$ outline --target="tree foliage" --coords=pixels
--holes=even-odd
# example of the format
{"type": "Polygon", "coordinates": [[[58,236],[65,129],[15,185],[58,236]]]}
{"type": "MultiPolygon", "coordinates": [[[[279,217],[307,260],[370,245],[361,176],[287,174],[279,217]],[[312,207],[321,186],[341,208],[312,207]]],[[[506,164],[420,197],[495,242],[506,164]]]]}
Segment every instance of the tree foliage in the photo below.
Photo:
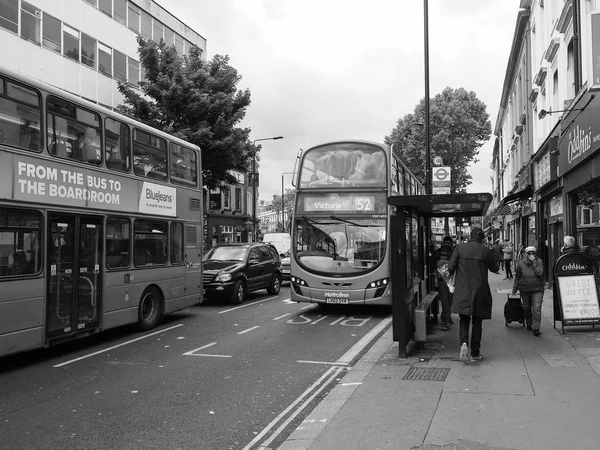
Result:
{"type": "Polygon", "coordinates": [[[224,183],[235,184],[236,180],[227,171],[234,170],[243,172],[248,171],[255,149],[249,139],[250,129],[236,127],[243,119],[250,102],[250,90],[237,90],[237,85],[241,79],[236,69],[230,66],[228,56],[215,55],[211,61],[203,61],[198,47],[192,47],[189,56],[178,56],[174,46],[168,46],[162,41],[157,43],[138,37],[140,61],[145,73],[144,81],[139,82],[143,96],[129,84],[119,81],[119,90],[125,97],[124,104],[118,107],[119,111],[142,122],[195,144],[201,147],[204,184],[212,189],[224,183]]]}
{"type": "MultiPolygon", "coordinates": [[[[290,189],[286,189],[284,195],[284,202],[283,207],[287,215],[287,219],[285,225],[285,230],[288,231],[291,229],[291,221],[292,213],[294,205],[295,195],[294,190],[290,189]]],[[[271,206],[271,211],[278,211],[280,214],[282,209],[281,195],[273,195],[273,198],[271,206]]],[[[283,228],[280,229],[281,225],[282,224],[278,224],[278,232],[283,232],[283,228]]]]}
{"type": "MultiPolygon", "coordinates": [[[[451,193],[465,192],[466,187],[471,183],[472,177],[466,170],[471,162],[476,163],[480,147],[491,137],[491,123],[484,103],[478,99],[473,91],[468,92],[463,88],[453,89],[448,87],[430,100],[430,157],[441,156],[445,166],[451,167],[451,193]]],[[[385,143],[393,146],[394,151],[418,179],[425,180],[425,135],[424,131],[425,103],[423,98],[413,111],[397,121],[397,125],[385,139],[385,143]]]]}

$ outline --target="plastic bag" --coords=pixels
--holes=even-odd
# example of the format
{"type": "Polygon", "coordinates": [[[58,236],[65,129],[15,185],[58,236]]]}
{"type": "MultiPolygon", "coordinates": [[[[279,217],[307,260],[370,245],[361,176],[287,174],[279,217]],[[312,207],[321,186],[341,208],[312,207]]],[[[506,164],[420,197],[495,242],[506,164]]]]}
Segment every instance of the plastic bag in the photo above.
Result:
{"type": "Polygon", "coordinates": [[[450,293],[453,293],[455,289],[455,284],[454,286],[455,279],[454,275],[450,275],[448,268],[448,264],[442,263],[437,267],[437,271],[440,279],[448,286],[450,293]]]}

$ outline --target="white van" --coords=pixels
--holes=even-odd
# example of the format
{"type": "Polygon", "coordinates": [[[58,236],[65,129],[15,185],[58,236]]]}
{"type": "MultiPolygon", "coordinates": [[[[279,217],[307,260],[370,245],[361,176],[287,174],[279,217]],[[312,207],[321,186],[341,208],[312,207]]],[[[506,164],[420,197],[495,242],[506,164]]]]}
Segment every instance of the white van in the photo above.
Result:
{"type": "Polygon", "coordinates": [[[263,243],[270,243],[275,246],[279,254],[285,253],[290,249],[291,239],[290,234],[286,233],[266,233],[263,237],[263,243]]]}

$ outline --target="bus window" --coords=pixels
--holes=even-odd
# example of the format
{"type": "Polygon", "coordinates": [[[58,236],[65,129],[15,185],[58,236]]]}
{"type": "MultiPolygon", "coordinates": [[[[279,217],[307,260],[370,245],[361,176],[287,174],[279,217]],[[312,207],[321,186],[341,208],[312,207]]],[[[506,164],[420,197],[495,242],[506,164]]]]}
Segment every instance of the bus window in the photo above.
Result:
{"type": "Polygon", "coordinates": [[[175,143],[171,143],[171,149],[170,153],[171,161],[171,180],[174,184],[178,184],[195,187],[197,184],[197,164],[196,153],[194,150],[186,148],[175,143]]]}
{"type": "Polygon", "coordinates": [[[42,219],[40,214],[34,211],[12,210],[0,211],[0,278],[9,276],[13,276],[35,274],[39,272],[41,268],[41,255],[40,251],[41,245],[41,229],[42,219]]]}
{"type": "Polygon", "coordinates": [[[130,130],[127,124],[121,122],[110,118],[105,118],[105,152],[106,164],[109,169],[127,172],[130,170],[131,137],[130,130]]]}
{"type": "Polygon", "coordinates": [[[28,150],[37,151],[41,150],[40,128],[41,118],[40,98],[38,93],[32,89],[27,88],[0,78],[0,144],[4,144],[28,150]]]}
{"type": "Polygon", "coordinates": [[[162,265],[167,263],[167,233],[168,227],[167,222],[148,220],[136,220],[134,227],[134,263],[136,266],[157,265],[162,265]]]}
{"type": "Polygon", "coordinates": [[[123,218],[107,217],[106,234],[106,266],[110,269],[130,267],[130,223],[128,219],[123,218]]]}
{"type": "Polygon", "coordinates": [[[71,103],[50,95],[48,99],[48,112],[47,116],[48,126],[48,147],[50,154],[59,157],[73,159],[95,165],[101,164],[100,139],[100,116],[82,109],[71,103]]]}
{"type": "Polygon", "coordinates": [[[175,222],[171,224],[171,235],[170,256],[171,264],[181,264],[183,261],[183,224],[181,223],[175,222]]]}
{"type": "Polygon", "coordinates": [[[145,177],[159,180],[166,181],[167,177],[167,145],[166,140],[157,137],[141,130],[135,129],[134,132],[133,157],[133,166],[135,174],[145,177]]]}

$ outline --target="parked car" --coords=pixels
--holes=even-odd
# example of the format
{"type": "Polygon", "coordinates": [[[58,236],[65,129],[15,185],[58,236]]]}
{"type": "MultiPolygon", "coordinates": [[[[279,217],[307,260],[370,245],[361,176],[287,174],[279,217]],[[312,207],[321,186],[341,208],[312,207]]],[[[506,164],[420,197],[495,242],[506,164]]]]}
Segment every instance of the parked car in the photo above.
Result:
{"type": "Polygon", "coordinates": [[[268,294],[275,295],[280,292],[282,276],[280,258],[275,247],[269,244],[259,243],[227,243],[216,245],[207,252],[203,260],[203,279],[204,295],[209,298],[213,297],[226,298],[235,304],[241,304],[244,300],[247,293],[262,289],[267,289],[268,294]]]}
{"type": "Polygon", "coordinates": [[[281,268],[282,280],[285,281],[289,281],[290,279],[290,265],[291,249],[288,249],[286,252],[281,254],[281,268]]]}

